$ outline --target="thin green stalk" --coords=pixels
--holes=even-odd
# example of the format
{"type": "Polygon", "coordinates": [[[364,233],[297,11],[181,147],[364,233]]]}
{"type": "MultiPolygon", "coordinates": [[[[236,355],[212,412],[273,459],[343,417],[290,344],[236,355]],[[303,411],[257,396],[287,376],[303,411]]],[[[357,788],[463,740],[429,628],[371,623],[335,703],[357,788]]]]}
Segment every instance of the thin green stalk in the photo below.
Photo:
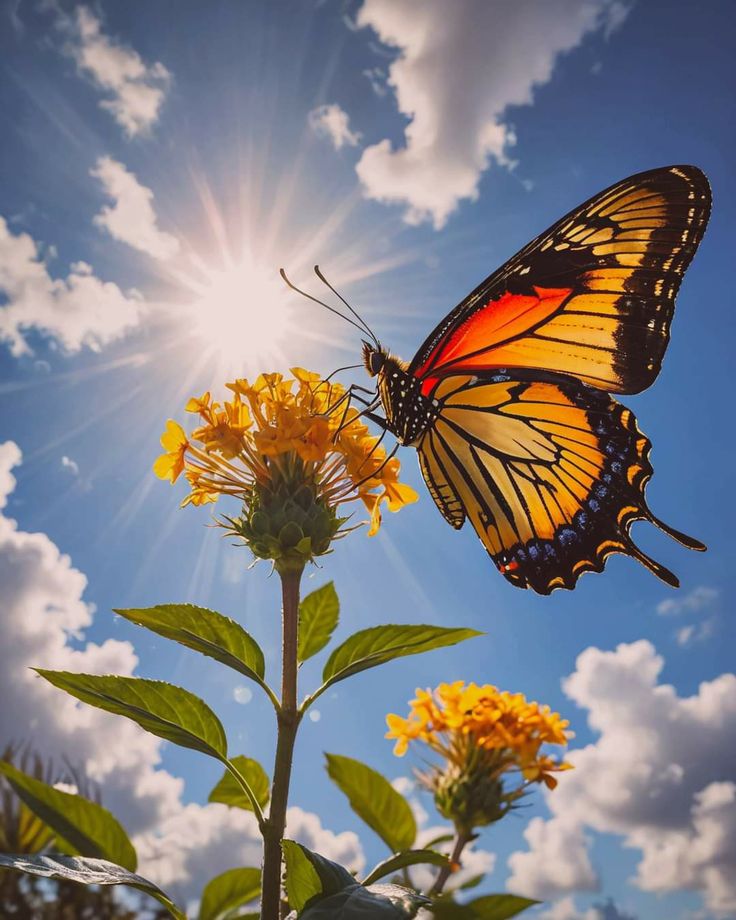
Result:
{"type": "Polygon", "coordinates": [[[289,789],[295,740],[301,716],[297,704],[297,665],[299,588],[302,570],[281,572],[282,594],[282,689],[280,706],[277,714],[278,724],[278,734],[271,793],[271,802],[268,820],[263,824],[264,850],[262,884],[261,920],[281,920],[281,866],[282,860],[281,841],[284,836],[289,789]]]}
{"type": "Polygon", "coordinates": [[[440,870],[434,883],[428,892],[429,897],[439,896],[442,892],[448,880],[453,872],[460,863],[460,858],[464,848],[473,838],[473,834],[458,828],[456,834],[454,846],[447,865],[443,866],[440,870]]]}

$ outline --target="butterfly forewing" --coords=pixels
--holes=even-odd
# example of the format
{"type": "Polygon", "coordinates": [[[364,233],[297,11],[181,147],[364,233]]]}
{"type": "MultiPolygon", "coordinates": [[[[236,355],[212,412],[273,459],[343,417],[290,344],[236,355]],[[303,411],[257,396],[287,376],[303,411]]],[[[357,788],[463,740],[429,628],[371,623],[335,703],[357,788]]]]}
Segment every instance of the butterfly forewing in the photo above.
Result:
{"type": "Polygon", "coordinates": [[[614,185],[565,216],[482,283],[430,335],[410,365],[410,372],[422,381],[422,393],[429,394],[440,378],[448,374],[504,367],[534,369],[571,375],[593,387],[612,392],[634,393],[648,387],[657,376],[668,341],[675,298],[681,279],[702,237],[710,210],[710,190],[704,174],[693,166],[675,166],[645,172],[614,185]]]}

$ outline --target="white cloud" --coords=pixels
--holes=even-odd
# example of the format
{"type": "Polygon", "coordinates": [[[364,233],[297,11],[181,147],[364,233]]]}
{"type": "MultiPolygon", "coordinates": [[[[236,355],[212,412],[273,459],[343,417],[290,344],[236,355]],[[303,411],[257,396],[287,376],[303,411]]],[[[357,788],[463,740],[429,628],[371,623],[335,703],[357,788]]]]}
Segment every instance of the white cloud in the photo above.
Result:
{"type": "Polygon", "coordinates": [[[57,23],[67,38],[63,48],[64,53],[75,60],[79,71],[89,78],[107,96],[99,105],[111,113],[129,138],[148,132],[157,121],[171,81],[171,75],[164,65],[159,62],[147,65],[135,50],[120,43],[104,34],[100,20],[88,7],[80,5],[70,15],[60,14],[57,23]]]}
{"type": "Polygon", "coordinates": [[[80,471],[77,463],[72,459],[64,454],[61,459],[61,464],[62,468],[69,472],[72,476],[77,477],[80,471]]]}
{"type": "Polygon", "coordinates": [[[549,81],[559,55],[579,45],[586,35],[597,30],[608,34],[624,20],[628,7],[617,0],[517,0],[513,3],[485,0],[454,0],[450,16],[445,0],[365,0],[357,14],[357,25],[372,28],[383,43],[399,51],[389,68],[388,85],[394,90],[399,111],[410,120],[405,130],[405,144],[395,148],[387,138],[365,150],[356,168],[367,198],[405,205],[405,220],[412,225],[429,219],[439,229],[463,199],[476,200],[480,178],[492,160],[510,167],[509,150],[515,143],[514,131],[504,119],[507,106],[532,103],[534,88],[549,81]]]}
{"type": "MultiPolygon", "coordinates": [[[[101,786],[104,804],[114,812],[133,836],[139,854],[140,872],[168,889],[184,904],[197,897],[205,880],[230,867],[260,864],[260,840],[253,814],[215,804],[182,804],[183,781],[159,767],[162,742],[126,720],[78,703],[34,674],[33,667],[96,673],[133,674],[138,661],[131,643],[109,639],[100,644],[84,641],[83,632],[92,624],[93,608],[83,600],[88,580],[44,533],[23,533],[14,521],[0,513],[0,583],[2,587],[3,640],[0,645],[0,749],[10,742],[28,742],[43,756],[62,764],[65,758],[101,786]]],[[[358,871],[365,865],[359,838],[352,831],[336,834],[324,828],[318,816],[293,806],[288,812],[287,834],[329,858],[358,871]]],[[[16,484],[11,470],[22,462],[21,452],[14,442],[0,443],[0,508],[4,507],[16,484]]]]}
{"type": "Polygon", "coordinates": [[[714,634],[716,622],[715,618],[710,618],[702,622],[685,626],[676,630],[675,637],[678,644],[682,647],[688,647],[699,642],[707,640],[714,634]]]}
{"type": "Polygon", "coordinates": [[[8,343],[14,356],[32,353],[25,336],[32,329],[53,337],[68,351],[73,352],[85,346],[95,350],[118,338],[140,322],[144,306],[142,296],[133,289],[125,293],[114,283],[102,281],[94,275],[92,268],[84,262],[73,263],[66,278],[52,278],[34,240],[27,233],[13,234],[4,219],[0,216],[0,295],[6,302],[0,304],[0,340],[8,343]]]}
{"type": "Polygon", "coordinates": [[[547,821],[537,816],[531,820],[523,832],[530,850],[513,853],[509,859],[512,874],[508,881],[508,889],[515,893],[547,900],[554,899],[569,892],[594,891],[599,890],[599,881],[589,857],[588,842],[583,825],[577,815],[555,817],[547,821]]]}
{"type": "Polygon", "coordinates": [[[18,445],[11,441],[0,443],[0,509],[6,507],[8,499],[11,494],[14,490],[16,485],[16,480],[11,471],[22,462],[22,455],[18,445]]]}
{"type": "Polygon", "coordinates": [[[337,104],[321,105],[309,112],[308,119],[309,125],[318,136],[329,138],[334,148],[338,150],[345,146],[357,146],[361,137],[360,133],[352,131],[350,127],[348,114],[337,104]]]}
{"type": "Polygon", "coordinates": [[[665,616],[689,613],[698,613],[712,608],[719,599],[719,590],[706,586],[698,586],[688,593],[674,598],[669,598],[659,603],[656,608],[657,613],[665,616]]]}
{"type": "Polygon", "coordinates": [[[179,251],[179,242],[176,237],[159,229],[156,214],[152,204],[154,195],[151,189],[141,184],[133,173],[129,172],[124,165],[108,156],[99,158],[90,174],[101,182],[108,197],[112,199],[113,204],[103,207],[102,211],[94,217],[94,223],[109,233],[113,238],[150,255],[153,259],[167,260],[179,251]]]}
{"type": "Polygon", "coordinates": [[[651,644],[643,639],[608,652],[590,647],[579,656],[575,672],[563,683],[566,695],[588,711],[588,723],[600,736],[596,742],[569,754],[575,769],[561,776],[559,787],[547,798],[553,816],[547,820],[533,819],[525,833],[530,849],[511,855],[509,889],[533,896],[556,897],[596,883],[595,875],[580,872],[580,866],[590,865],[585,829],[621,835],[625,846],[641,851],[635,882],[641,889],[657,893],[686,889],[702,892],[707,908],[719,917],[736,916],[736,785],[733,781],[733,752],[736,748],[736,674],[725,674],[701,684],[696,695],[680,698],[673,687],[657,682],[664,664],[651,644]]]}

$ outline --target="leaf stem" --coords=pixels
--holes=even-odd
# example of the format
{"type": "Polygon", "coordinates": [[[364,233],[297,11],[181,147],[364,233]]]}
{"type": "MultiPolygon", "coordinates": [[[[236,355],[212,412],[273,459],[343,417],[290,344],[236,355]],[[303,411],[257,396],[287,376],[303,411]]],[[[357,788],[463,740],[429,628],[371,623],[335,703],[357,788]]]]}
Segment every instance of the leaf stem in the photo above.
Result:
{"type": "Polygon", "coordinates": [[[473,838],[473,834],[461,828],[457,828],[454,846],[447,864],[441,868],[431,888],[429,889],[428,894],[431,897],[440,895],[452,873],[456,871],[459,864],[461,855],[465,847],[473,838]]]}
{"type": "Polygon", "coordinates": [[[259,803],[253,790],[245,778],[231,762],[228,758],[223,758],[222,762],[241,788],[250,802],[261,832],[263,832],[265,821],[263,813],[259,803]]]}
{"type": "Polygon", "coordinates": [[[281,842],[285,832],[286,814],[295,740],[301,717],[297,704],[298,648],[298,622],[299,590],[302,570],[287,570],[280,573],[282,588],[282,679],[281,703],[277,713],[278,725],[278,735],[272,783],[271,802],[268,819],[263,826],[264,848],[262,884],[261,920],[279,920],[281,913],[281,865],[282,859],[281,842]]]}

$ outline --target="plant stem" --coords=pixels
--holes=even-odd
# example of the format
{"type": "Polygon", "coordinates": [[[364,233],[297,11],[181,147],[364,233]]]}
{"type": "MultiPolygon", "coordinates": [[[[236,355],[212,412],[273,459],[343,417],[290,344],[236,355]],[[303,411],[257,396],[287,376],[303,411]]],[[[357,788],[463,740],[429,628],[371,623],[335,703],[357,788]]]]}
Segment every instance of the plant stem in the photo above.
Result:
{"type": "Polygon", "coordinates": [[[277,714],[278,724],[278,736],[273,775],[269,816],[263,827],[264,845],[262,884],[261,920],[279,920],[281,913],[281,864],[282,860],[281,841],[285,833],[286,815],[294,746],[300,718],[297,703],[297,665],[299,589],[302,570],[280,572],[282,587],[282,682],[281,703],[277,714]]]}
{"type": "Polygon", "coordinates": [[[472,834],[457,827],[456,832],[456,836],[452,852],[449,858],[449,863],[441,868],[435,881],[428,893],[429,896],[437,896],[441,894],[449,878],[459,864],[461,855],[464,848],[473,838],[472,834]]]}

